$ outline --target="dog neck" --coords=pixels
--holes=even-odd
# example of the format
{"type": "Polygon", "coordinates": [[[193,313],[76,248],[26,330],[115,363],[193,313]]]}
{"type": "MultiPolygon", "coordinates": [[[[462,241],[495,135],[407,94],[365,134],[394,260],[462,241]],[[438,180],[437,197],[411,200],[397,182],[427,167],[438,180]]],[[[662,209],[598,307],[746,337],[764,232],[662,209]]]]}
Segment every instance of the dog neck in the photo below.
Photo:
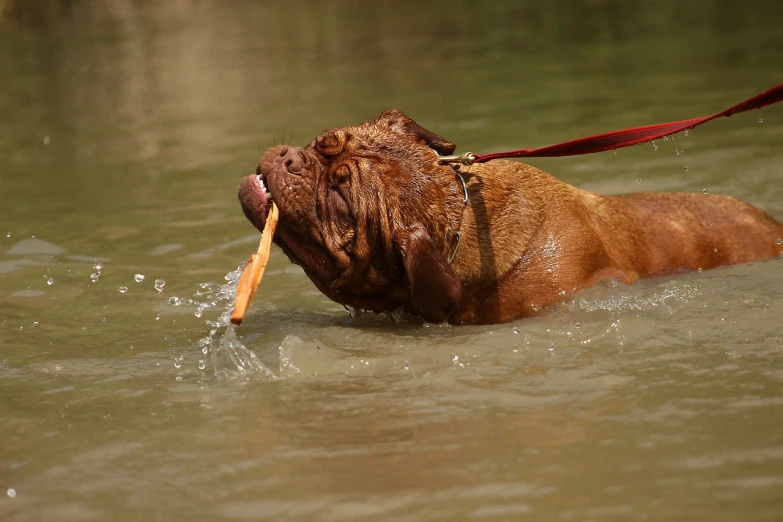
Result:
{"type": "Polygon", "coordinates": [[[468,284],[481,281],[500,281],[524,258],[541,226],[542,209],[551,203],[547,194],[539,188],[542,176],[551,180],[546,186],[551,188],[553,182],[560,185],[555,179],[531,166],[522,163],[498,160],[490,167],[486,164],[462,165],[458,172],[466,184],[468,199],[465,203],[461,179],[455,176],[454,181],[461,197],[451,205],[449,212],[456,227],[446,231],[445,239],[448,245],[444,250],[447,257],[455,250],[457,238],[454,229],[459,232],[459,249],[451,265],[463,282],[468,284]]]}

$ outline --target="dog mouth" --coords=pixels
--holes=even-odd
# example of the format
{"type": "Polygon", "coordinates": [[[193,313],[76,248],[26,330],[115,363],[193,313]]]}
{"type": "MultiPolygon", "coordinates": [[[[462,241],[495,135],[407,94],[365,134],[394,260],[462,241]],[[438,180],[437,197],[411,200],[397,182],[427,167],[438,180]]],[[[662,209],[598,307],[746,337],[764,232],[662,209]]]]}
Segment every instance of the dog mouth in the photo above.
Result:
{"type": "Polygon", "coordinates": [[[274,198],[269,189],[267,177],[262,173],[247,175],[240,183],[238,196],[244,213],[248,219],[259,231],[263,232],[272,205],[273,199],[279,208],[280,214],[279,222],[273,240],[286,254],[292,262],[302,267],[323,281],[328,282],[334,281],[337,275],[334,261],[327,251],[314,240],[294,230],[287,221],[286,202],[279,198],[274,198]]]}
{"type": "Polygon", "coordinates": [[[252,174],[245,177],[240,183],[238,195],[244,214],[248,219],[259,231],[263,231],[272,205],[272,198],[267,186],[265,177],[260,174],[252,174]]]}

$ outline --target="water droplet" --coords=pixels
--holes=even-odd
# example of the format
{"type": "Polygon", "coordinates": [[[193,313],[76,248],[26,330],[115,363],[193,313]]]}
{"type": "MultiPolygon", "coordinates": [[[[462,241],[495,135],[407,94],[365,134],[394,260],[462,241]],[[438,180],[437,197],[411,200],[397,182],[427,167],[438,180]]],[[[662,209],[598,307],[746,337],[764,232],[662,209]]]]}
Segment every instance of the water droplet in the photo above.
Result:
{"type": "Polygon", "coordinates": [[[759,123],[763,123],[763,119],[761,114],[761,110],[759,107],[758,112],[758,121],[759,123]]]}
{"type": "Polygon", "coordinates": [[[10,232],[6,234],[6,237],[9,238],[11,237],[11,233],[10,232]]]}
{"type": "Polygon", "coordinates": [[[177,376],[175,380],[178,381],[182,381],[182,376],[177,376]]]}
{"type": "Polygon", "coordinates": [[[654,152],[658,150],[658,147],[654,141],[655,140],[650,140],[651,145],[652,144],[654,152]]]}
{"type": "Polygon", "coordinates": [[[778,246],[783,245],[783,238],[777,238],[776,242],[778,246]]]}
{"type": "Polygon", "coordinates": [[[701,267],[700,266],[697,270],[698,273],[702,273],[702,271],[703,271],[701,267]]]}
{"type": "Polygon", "coordinates": [[[175,357],[174,360],[174,365],[177,369],[181,368],[182,364],[182,358],[181,356],[179,357],[175,357]]]}
{"type": "Polygon", "coordinates": [[[11,488],[10,487],[7,491],[7,493],[8,497],[13,498],[17,497],[16,496],[16,492],[15,489],[11,488]]]}
{"type": "Polygon", "coordinates": [[[687,136],[685,137],[689,136],[689,129],[685,129],[684,132],[684,136],[687,136]]]}
{"type": "Polygon", "coordinates": [[[142,274],[138,273],[134,275],[134,280],[138,283],[142,282],[145,278],[146,277],[142,274]]]}
{"type": "Polygon", "coordinates": [[[457,354],[453,354],[452,361],[455,365],[459,363],[459,358],[457,354]]]}
{"type": "Polygon", "coordinates": [[[119,292],[123,294],[127,292],[128,288],[124,286],[120,286],[119,288],[119,292]]]}
{"type": "Polygon", "coordinates": [[[160,320],[160,316],[158,314],[155,318],[156,321],[159,321],[160,320]]]}
{"type": "Polygon", "coordinates": [[[24,327],[22,326],[20,326],[19,329],[21,331],[23,331],[24,327]]]}
{"type": "Polygon", "coordinates": [[[518,334],[520,333],[518,327],[514,327],[513,332],[514,334],[518,334]]]}
{"type": "Polygon", "coordinates": [[[201,303],[197,308],[197,309],[194,313],[195,317],[200,318],[202,315],[204,310],[208,308],[209,308],[209,304],[205,303],[201,303]]]}
{"type": "Polygon", "coordinates": [[[165,280],[161,279],[156,279],[154,283],[154,287],[158,292],[162,292],[166,284],[165,280]]]}
{"type": "Polygon", "coordinates": [[[613,149],[613,154],[616,156],[618,154],[618,150],[617,149],[613,149]]]}
{"type": "Polygon", "coordinates": [[[716,247],[714,250],[714,253],[718,253],[718,249],[716,247]]]}
{"type": "Polygon", "coordinates": [[[199,368],[200,370],[204,370],[206,366],[206,364],[205,360],[199,360],[199,368]]]}
{"type": "Polygon", "coordinates": [[[641,179],[637,178],[636,181],[637,183],[641,183],[641,179]]]}
{"type": "Polygon", "coordinates": [[[664,141],[669,141],[669,137],[670,136],[666,135],[663,137],[664,141]]]}
{"type": "Polygon", "coordinates": [[[708,190],[706,189],[707,188],[703,189],[703,192],[705,195],[708,194],[708,190]]]}
{"type": "Polygon", "coordinates": [[[687,164],[685,165],[684,166],[684,170],[687,171],[689,170],[689,165],[687,164]]]}
{"type": "Polygon", "coordinates": [[[207,355],[208,353],[208,348],[205,346],[201,348],[203,349],[201,350],[204,355],[207,355]]]}
{"type": "Polygon", "coordinates": [[[96,282],[99,280],[100,276],[100,272],[95,272],[90,275],[91,282],[96,282]]]}
{"type": "Polygon", "coordinates": [[[98,271],[102,270],[103,267],[102,264],[98,263],[94,265],[93,268],[94,269],[98,271]]]}
{"type": "Polygon", "coordinates": [[[581,324],[579,322],[575,322],[577,323],[574,323],[575,328],[581,328],[581,324]]]}
{"type": "Polygon", "coordinates": [[[678,136],[677,134],[673,134],[672,137],[672,142],[675,152],[675,153],[678,157],[681,153],[681,148],[679,143],[678,136]]]}
{"type": "Polygon", "coordinates": [[[548,348],[548,349],[550,353],[554,351],[555,350],[555,346],[552,344],[550,344],[548,348]]]}
{"type": "Polygon", "coordinates": [[[54,279],[48,276],[43,276],[46,281],[47,285],[51,286],[54,283],[54,279]]]}
{"type": "Polygon", "coordinates": [[[32,323],[34,327],[37,327],[39,325],[38,321],[35,321],[32,323]]]}

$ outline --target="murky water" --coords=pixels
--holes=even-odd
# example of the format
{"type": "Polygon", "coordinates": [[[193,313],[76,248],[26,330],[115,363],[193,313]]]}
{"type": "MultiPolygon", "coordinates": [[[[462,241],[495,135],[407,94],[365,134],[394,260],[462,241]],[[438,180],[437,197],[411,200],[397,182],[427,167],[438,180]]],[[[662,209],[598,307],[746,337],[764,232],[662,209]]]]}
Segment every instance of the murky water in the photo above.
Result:
{"type": "MultiPolygon", "coordinates": [[[[227,329],[224,316],[238,272],[258,240],[236,203],[237,180],[252,168],[261,150],[284,139],[304,144],[324,128],[368,120],[385,108],[398,107],[466,152],[542,146],[586,134],[713,113],[781,81],[782,7],[779,2],[574,2],[570,5],[514,2],[233,2],[178,0],[163,2],[6,2],[0,25],[0,520],[521,520],[782,520],[783,504],[783,261],[779,259],[617,287],[607,284],[588,290],[545,317],[488,327],[425,326],[414,320],[367,316],[353,317],[320,295],[301,272],[276,249],[250,315],[237,331],[227,329]]],[[[573,184],[597,191],[684,190],[737,195],[783,220],[783,105],[702,126],[672,142],[579,158],[538,160],[534,163],[573,184]]]]}

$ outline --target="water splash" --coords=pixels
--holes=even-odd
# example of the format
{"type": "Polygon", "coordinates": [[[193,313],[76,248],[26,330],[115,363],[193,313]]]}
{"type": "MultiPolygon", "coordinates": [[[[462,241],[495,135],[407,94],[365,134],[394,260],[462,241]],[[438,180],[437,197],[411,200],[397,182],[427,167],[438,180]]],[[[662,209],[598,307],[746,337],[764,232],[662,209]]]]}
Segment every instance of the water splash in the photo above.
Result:
{"type": "Polygon", "coordinates": [[[226,284],[211,282],[201,284],[193,299],[174,297],[169,298],[169,304],[173,306],[190,306],[194,308],[194,315],[201,318],[205,311],[223,308],[216,320],[205,320],[210,327],[209,334],[195,342],[203,357],[199,359],[199,369],[204,370],[206,366],[206,359],[210,354],[215,376],[220,380],[260,376],[274,381],[278,377],[250,350],[237,338],[235,327],[230,320],[237,285],[245,264],[225,276],[226,284]]]}
{"type": "Polygon", "coordinates": [[[622,290],[618,293],[615,289],[610,297],[601,296],[601,289],[595,287],[568,304],[569,308],[592,312],[600,310],[611,311],[650,311],[657,308],[662,308],[674,312],[675,303],[687,303],[704,294],[701,289],[693,285],[683,284],[676,286],[662,288],[639,294],[632,289],[622,290]]]}
{"type": "Polygon", "coordinates": [[[156,279],[154,283],[154,287],[158,292],[162,292],[166,284],[165,280],[161,279],[156,279]]]}

